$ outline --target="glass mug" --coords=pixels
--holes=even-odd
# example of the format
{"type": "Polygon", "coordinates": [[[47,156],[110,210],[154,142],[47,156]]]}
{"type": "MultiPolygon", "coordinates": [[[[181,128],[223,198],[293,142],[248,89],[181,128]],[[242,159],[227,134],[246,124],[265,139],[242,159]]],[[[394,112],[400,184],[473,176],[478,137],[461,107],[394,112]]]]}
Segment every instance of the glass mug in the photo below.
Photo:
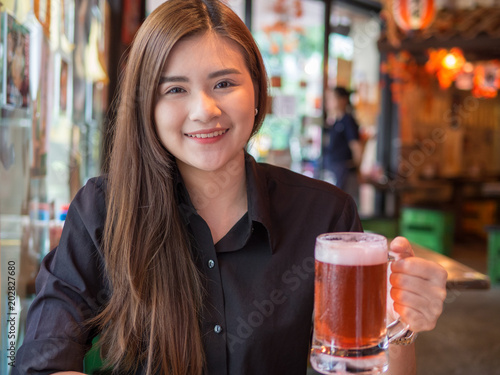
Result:
{"type": "Polygon", "coordinates": [[[409,327],[398,319],[387,325],[388,275],[388,264],[393,259],[389,257],[386,237],[376,234],[351,232],[349,233],[326,233],[317,237],[315,248],[315,288],[314,311],[314,331],[311,348],[310,361],[313,368],[323,374],[380,374],[388,369],[388,343],[401,337],[409,327]]]}

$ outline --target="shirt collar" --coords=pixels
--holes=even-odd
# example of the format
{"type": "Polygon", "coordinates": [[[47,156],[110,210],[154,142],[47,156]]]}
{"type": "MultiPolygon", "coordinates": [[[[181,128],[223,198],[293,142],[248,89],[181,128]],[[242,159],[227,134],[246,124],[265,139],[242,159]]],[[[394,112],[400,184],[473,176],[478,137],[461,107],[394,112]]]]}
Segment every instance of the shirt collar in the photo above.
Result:
{"type": "MultiPolygon", "coordinates": [[[[251,155],[245,152],[245,164],[249,220],[253,222],[259,222],[264,226],[267,232],[272,253],[275,246],[275,240],[272,236],[272,225],[270,205],[269,194],[267,183],[266,175],[259,165],[251,155]]],[[[175,194],[181,216],[185,224],[189,224],[191,215],[198,213],[193,205],[178,168],[176,166],[176,171],[174,175],[174,182],[175,194]]]]}
{"type": "Polygon", "coordinates": [[[250,220],[261,223],[266,228],[272,253],[276,247],[275,239],[272,235],[271,205],[270,206],[269,192],[266,175],[260,166],[250,154],[245,153],[246,182],[247,186],[248,208],[250,220]]]}

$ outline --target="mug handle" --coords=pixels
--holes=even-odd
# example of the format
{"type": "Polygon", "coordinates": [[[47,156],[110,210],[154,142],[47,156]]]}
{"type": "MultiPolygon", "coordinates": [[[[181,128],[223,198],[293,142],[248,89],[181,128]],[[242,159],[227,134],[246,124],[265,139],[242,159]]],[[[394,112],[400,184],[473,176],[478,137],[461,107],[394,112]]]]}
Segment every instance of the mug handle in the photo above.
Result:
{"type": "MultiPolygon", "coordinates": [[[[399,315],[398,315],[396,319],[387,325],[387,334],[388,342],[391,343],[405,335],[409,328],[409,325],[401,321],[399,315]]],[[[388,257],[388,263],[387,282],[388,286],[387,291],[387,304],[393,304],[393,300],[390,296],[390,289],[392,286],[389,281],[391,273],[390,265],[395,259],[395,257],[389,254],[388,257]]],[[[392,311],[397,315],[397,314],[391,306],[392,311]]]]}

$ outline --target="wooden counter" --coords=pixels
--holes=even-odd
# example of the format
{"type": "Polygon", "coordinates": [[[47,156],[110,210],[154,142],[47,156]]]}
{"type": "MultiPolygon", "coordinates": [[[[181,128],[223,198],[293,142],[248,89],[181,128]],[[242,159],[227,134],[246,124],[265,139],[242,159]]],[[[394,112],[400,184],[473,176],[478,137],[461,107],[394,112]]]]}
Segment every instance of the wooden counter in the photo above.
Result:
{"type": "Polygon", "coordinates": [[[490,289],[490,278],[486,275],[479,272],[463,264],[444,255],[438,253],[416,244],[412,243],[413,250],[416,256],[433,261],[438,263],[446,269],[448,273],[447,286],[448,289],[458,289],[462,290],[467,289],[490,289]]]}

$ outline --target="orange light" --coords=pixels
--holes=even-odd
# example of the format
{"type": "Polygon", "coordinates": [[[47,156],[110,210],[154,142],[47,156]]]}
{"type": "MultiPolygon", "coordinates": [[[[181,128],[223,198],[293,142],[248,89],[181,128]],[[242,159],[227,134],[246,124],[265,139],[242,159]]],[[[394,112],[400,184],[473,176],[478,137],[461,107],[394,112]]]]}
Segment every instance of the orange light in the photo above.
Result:
{"type": "Polygon", "coordinates": [[[448,52],[450,53],[447,53],[442,62],[442,66],[446,69],[454,71],[456,75],[460,69],[461,70],[464,66],[466,62],[462,51],[458,48],[453,48],[448,52]]]}
{"type": "Polygon", "coordinates": [[[438,79],[440,87],[443,89],[450,87],[456,77],[462,70],[466,64],[466,61],[462,52],[459,48],[453,48],[449,51],[444,49],[432,50],[433,49],[428,50],[429,58],[425,66],[427,73],[435,74],[438,79]]]}
{"type": "Polygon", "coordinates": [[[451,70],[456,68],[457,66],[458,61],[456,57],[453,55],[454,54],[448,53],[442,61],[442,66],[447,69],[451,70]]]}

